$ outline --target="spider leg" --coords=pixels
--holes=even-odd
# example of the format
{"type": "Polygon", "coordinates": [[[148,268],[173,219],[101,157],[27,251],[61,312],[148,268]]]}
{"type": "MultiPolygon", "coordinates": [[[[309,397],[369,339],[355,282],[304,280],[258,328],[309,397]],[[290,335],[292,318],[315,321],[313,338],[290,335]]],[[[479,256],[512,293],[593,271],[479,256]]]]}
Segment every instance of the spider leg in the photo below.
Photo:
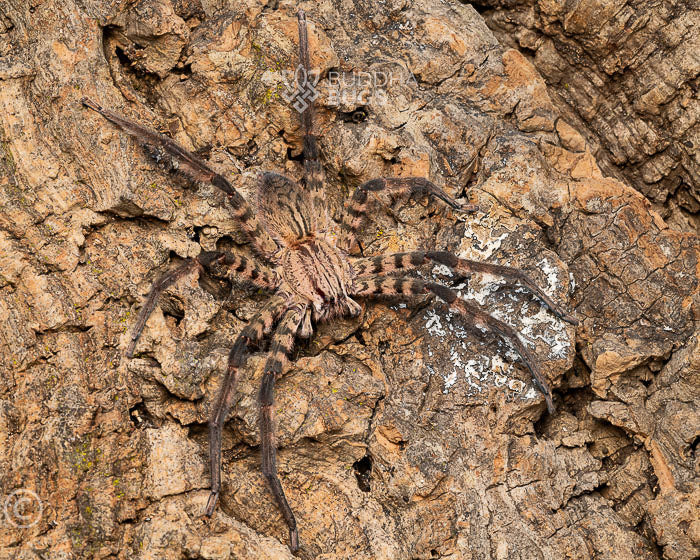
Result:
{"type": "Polygon", "coordinates": [[[166,273],[156,280],[152,286],[145,302],[139,313],[136,323],[131,335],[131,340],[126,351],[126,357],[132,358],[134,353],[135,348],[145,326],[147,320],[155,307],[157,300],[162,292],[186,274],[191,271],[197,268],[200,264],[196,259],[188,259],[174,269],[166,273]]]}
{"type": "Polygon", "coordinates": [[[81,100],[83,105],[97,112],[128,134],[132,136],[159,162],[165,160],[171,168],[182,172],[192,180],[210,183],[224,192],[233,211],[233,216],[248,235],[257,251],[264,256],[269,255],[276,245],[258,221],[249,204],[227,179],[215,171],[204,161],[184,148],[168,137],[101,106],[86,97],[81,100]]]}
{"type": "Polygon", "coordinates": [[[304,175],[303,182],[310,194],[316,217],[321,219],[318,229],[325,229],[328,223],[327,207],[323,193],[323,186],[325,177],[321,163],[318,145],[318,138],[313,132],[314,100],[318,94],[310,80],[311,74],[306,16],[302,9],[298,13],[299,47],[299,64],[303,70],[304,82],[301,86],[299,94],[305,102],[306,106],[301,113],[301,119],[304,132],[303,146],[304,164],[304,175]]]}
{"type": "Polygon", "coordinates": [[[205,511],[206,516],[212,516],[218,499],[221,483],[221,443],[223,426],[232,405],[239,376],[239,370],[246,364],[249,346],[260,341],[264,335],[270,332],[275,322],[286,308],[286,300],[281,297],[273,297],[250,322],[246,325],[237,338],[229,354],[227,370],[211,415],[209,423],[209,436],[211,479],[211,491],[205,511]]]}
{"type": "Polygon", "coordinates": [[[273,270],[262,264],[244,256],[229,252],[212,251],[200,253],[197,258],[202,265],[213,275],[233,279],[238,276],[244,278],[253,284],[261,288],[273,290],[278,286],[279,282],[278,278],[273,270]]]}
{"type": "Polygon", "coordinates": [[[304,339],[307,339],[311,337],[313,333],[312,320],[312,306],[308,306],[306,309],[301,327],[299,331],[299,336],[304,339]]]}
{"type": "Polygon", "coordinates": [[[443,285],[414,278],[387,276],[376,276],[355,280],[356,288],[351,295],[361,296],[398,295],[408,296],[427,293],[431,292],[447,303],[450,309],[472,320],[475,326],[491,330],[512,343],[523,361],[530,371],[537,387],[543,394],[549,411],[552,415],[555,411],[551,391],[544,376],[540,370],[534,357],[521,341],[517,332],[511,327],[502,321],[491,316],[480,309],[474,304],[459,298],[455,291],[443,285]]]}
{"type": "Polygon", "coordinates": [[[540,298],[553,313],[564,321],[577,326],[580,322],[573,315],[569,314],[558,305],[542,290],[535,283],[527,274],[518,269],[506,266],[481,262],[460,258],[450,252],[440,251],[414,251],[357,259],[351,264],[357,278],[361,278],[370,275],[387,274],[396,271],[410,271],[430,262],[441,264],[461,273],[470,273],[477,272],[498,275],[510,281],[519,283],[540,298]]]}
{"type": "Polygon", "coordinates": [[[219,271],[218,275],[230,277],[235,273],[262,288],[273,289],[277,286],[277,279],[275,274],[268,268],[245,257],[226,252],[201,252],[197,257],[188,259],[176,268],[166,273],[154,282],[144,304],[139,313],[126,354],[129,358],[133,357],[136,345],[161,293],[189,272],[202,267],[215,273],[219,271]],[[220,274],[220,268],[228,265],[229,269],[225,274],[220,274]]]}
{"type": "Polygon", "coordinates": [[[470,204],[460,205],[435,184],[424,178],[416,177],[408,177],[404,178],[381,178],[373,179],[362,184],[355,190],[352,197],[346,204],[345,212],[341,229],[341,237],[339,241],[339,246],[352,253],[358,247],[356,235],[365,218],[368,204],[368,193],[386,190],[396,194],[409,194],[413,197],[433,196],[441,200],[454,209],[466,212],[476,210],[475,206],[470,204]]]}
{"type": "Polygon", "coordinates": [[[288,310],[279,325],[273,337],[270,349],[270,354],[266,362],[259,396],[260,404],[260,423],[262,466],[262,471],[268,482],[282,514],[289,528],[290,547],[292,551],[298,550],[298,534],[294,515],[288,503],[283,489],[277,475],[276,456],[276,449],[274,441],[273,411],[274,395],[274,385],[277,376],[281,374],[284,365],[293,346],[296,333],[304,316],[305,306],[299,305],[288,310]]]}

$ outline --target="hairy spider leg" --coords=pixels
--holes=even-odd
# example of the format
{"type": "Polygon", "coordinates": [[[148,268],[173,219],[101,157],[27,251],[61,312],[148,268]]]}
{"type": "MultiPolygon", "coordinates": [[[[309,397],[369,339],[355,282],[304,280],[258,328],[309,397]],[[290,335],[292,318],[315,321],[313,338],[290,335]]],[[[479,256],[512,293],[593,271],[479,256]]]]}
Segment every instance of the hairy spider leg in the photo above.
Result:
{"type": "Polygon", "coordinates": [[[304,188],[288,177],[272,172],[263,172],[258,188],[257,208],[261,221],[278,245],[291,248],[296,246],[303,240],[313,237],[316,233],[326,230],[329,222],[327,209],[322,190],[324,181],[323,171],[319,158],[317,138],[313,133],[313,116],[315,92],[310,77],[308,38],[306,17],[303,11],[299,9],[298,16],[299,42],[299,66],[296,73],[298,100],[304,104],[301,113],[301,121],[304,137],[304,188]]]}
{"type": "Polygon", "coordinates": [[[179,171],[192,180],[210,183],[224,192],[228,202],[233,211],[233,216],[250,239],[257,253],[266,258],[276,249],[276,245],[258,221],[249,204],[227,179],[215,171],[201,159],[184,148],[168,137],[122,116],[108,109],[104,108],[87,98],[82,98],[83,105],[97,112],[128,134],[134,137],[149,153],[159,163],[165,163],[170,169],[179,171]]]}
{"type": "Polygon", "coordinates": [[[460,205],[435,184],[424,178],[418,177],[407,177],[403,178],[378,178],[370,180],[362,184],[354,191],[353,195],[346,204],[341,230],[341,236],[338,245],[350,253],[356,253],[359,248],[357,233],[365,219],[368,205],[368,192],[378,192],[386,190],[393,194],[402,195],[408,194],[412,197],[421,197],[432,196],[441,200],[453,209],[465,212],[471,212],[476,210],[475,206],[470,204],[460,205]]]}
{"type": "Polygon", "coordinates": [[[293,552],[298,550],[298,534],[295,517],[288,503],[277,474],[276,455],[276,448],[274,440],[273,410],[274,396],[274,388],[276,377],[280,375],[293,347],[295,336],[305,313],[305,305],[296,305],[288,310],[279,325],[272,339],[269,356],[266,362],[259,396],[260,404],[260,423],[262,466],[262,471],[268,482],[289,529],[290,547],[293,552]]]}
{"type": "Polygon", "coordinates": [[[140,311],[126,351],[126,357],[132,358],[136,345],[161,293],[189,272],[202,267],[208,270],[217,271],[217,265],[229,267],[228,273],[217,275],[231,277],[235,274],[262,288],[273,289],[277,286],[276,277],[272,271],[263,265],[256,263],[245,257],[226,252],[201,252],[197,257],[188,259],[172,270],[167,272],[157,280],[153,284],[145,302],[140,311]]]}
{"type": "Polygon", "coordinates": [[[215,508],[221,488],[221,451],[222,429],[232,405],[238,381],[240,368],[244,367],[247,360],[250,345],[258,343],[263,337],[271,331],[275,322],[284,312],[287,308],[286,299],[278,296],[273,296],[244,328],[236,339],[229,355],[227,369],[217,398],[213,407],[209,423],[209,437],[211,480],[211,491],[205,511],[205,515],[211,516],[215,508]]]}
{"type": "Polygon", "coordinates": [[[357,279],[366,276],[388,274],[397,271],[408,272],[428,263],[432,262],[444,265],[458,272],[468,274],[475,273],[486,273],[500,276],[511,282],[517,282],[541,299],[544,303],[556,316],[573,325],[579,325],[578,319],[565,311],[558,305],[542,290],[535,283],[529,276],[519,269],[501,265],[486,263],[460,258],[450,252],[442,251],[412,251],[358,259],[352,262],[352,267],[357,279]]]}
{"type": "Polygon", "coordinates": [[[141,335],[147,321],[154,308],[158,298],[162,292],[186,274],[199,266],[199,262],[195,259],[188,259],[174,269],[167,272],[154,282],[152,286],[145,302],[140,311],[133,332],[132,330],[131,339],[126,351],[126,356],[132,359],[137,342],[141,335]]]}
{"type": "Polygon", "coordinates": [[[328,213],[323,191],[323,185],[325,181],[325,177],[321,163],[318,145],[318,137],[314,134],[313,125],[313,119],[315,107],[314,100],[317,94],[314,89],[310,79],[311,73],[306,16],[303,11],[299,9],[298,14],[299,48],[299,63],[303,70],[304,83],[300,93],[307,104],[301,114],[301,118],[304,134],[303,145],[304,167],[304,184],[311,196],[313,206],[315,210],[314,217],[316,221],[313,231],[325,230],[329,223],[328,213]]]}
{"type": "Polygon", "coordinates": [[[313,309],[312,306],[308,306],[305,312],[303,321],[299,330],[298,336],[303,339],[308,339],[313,335],[312,318],[312,313],[313,309]]]}
{"type": "Polygon", "coordinates": [[[523,361],[530,371],[536,385],[544,396],[550,414],[554,413],[555,409],[551,392],[544,376],[539,369],[533,356],[521,341],[517,332],[507,324],[491,316],[480,309],[474,304],[459,298],[455,291],[443,285],[414,278],[390,276],[375,276],[356,280],[356,288],[351,295],[358,296],[397,295],[404,296],[418,295],[431,292],[447,303],[450,309],[472,320],[475,326],[488,329],[498,334],[513,345],[523,361]]]}
{"type": "Polygon", "coordinates": [[[231,280],[237,280],[243,278],[258,287],[269,290],[273,290],[278,286],[279,282],[277,275],[272,269],[246,256],[224,251],[213,251],[209,252],[203,252],[198,255],[197,260],[214,276],[227,278],[231,280]]]}

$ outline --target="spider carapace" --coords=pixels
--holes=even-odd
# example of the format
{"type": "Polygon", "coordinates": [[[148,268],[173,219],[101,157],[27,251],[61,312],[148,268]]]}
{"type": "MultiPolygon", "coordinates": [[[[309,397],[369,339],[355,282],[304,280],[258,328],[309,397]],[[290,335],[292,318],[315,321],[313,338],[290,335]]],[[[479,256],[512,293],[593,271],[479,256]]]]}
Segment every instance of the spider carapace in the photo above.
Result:
{"type": "MultiPolygon", "coordinates": [[[[195,182],[208,182],[222,190],[233,217],[248,237],[255,257],[251,258],[231,252],[217,251],[203,252],[161,277],[154,283],[134,326],[126,355],[132,357],[141,332],[161,292],[190,270],[199,269],[218,276],[229,276],[247,280],[271,294],[270,299],[243,329],[233,344],[219,394],[213,406],[209,426],[210,438],[211,492],[205,512],[209,517],[214,511],[221,488],[221,446],[222,428],[233,403],[240,369],[244,366],[251,347],[272,332],[272,337],[259,394],[262,469],[289,529],[290,549],[297,551],[299,543],[296,521],[277,474],[272,412],[275,380],[282,372],[297,336],[310,338],[314,322],[358,314],[361,308],[355,299],[376,296],[411,296],[433,293],[472,325],[496,332],[514,346],[543,394],[550,412],[554,410],[552,394],[534,358],[513,328],[483,311],[476,305],[459,297],[453,289],[438,283],[404,274],[431,262],[444,265],[464,275],[474,272],[494,274],[527,288],[540,298],[555,315],[572,324],[578,321],[557,305],[523,272],[514,268],[463,259],[445,251],[417,251],[368,257],[354,256],[359,250],[356,235],[366,216],[369,193],[386,190],[395,195],[438,198],[455,210],[475,211],[470,205],[460,205],[432,182],[420,177],[377,178],[360,185],[346,203],[339,237],[329,235],[331,223],[323,191],[324,175],[313,125],[313,103],[302,111],[304,171],[302,185],[277,173],[265,172],[261,176],[255,205],[249,204],[225,177],[171,139],[84,98],[82,102],[135,138],[160,164],[183,173],[195,182]]],[[[306,16],[300,9],[298,16],[300,66],[305,77],[310,74],[306,16]]]]}

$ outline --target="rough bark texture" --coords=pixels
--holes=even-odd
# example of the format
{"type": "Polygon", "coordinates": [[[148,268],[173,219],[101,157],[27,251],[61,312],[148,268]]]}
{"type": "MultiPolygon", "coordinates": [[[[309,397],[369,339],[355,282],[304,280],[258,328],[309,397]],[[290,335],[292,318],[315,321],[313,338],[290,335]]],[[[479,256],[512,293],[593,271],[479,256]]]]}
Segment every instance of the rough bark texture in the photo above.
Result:
{"type": "MultiPolygon", "coordinates": [[[[452,278],[440,267],[427,271],[508,321],[529,340],[557,394],[558,413],[551,417],[514,352],[497,339],[472,330],[433,299],[367,304],[361,319],[321,326],[278,384],[277,413],[280,474],[300,526],[301,558],[338,559],[530,558],[688,559],[700,553],[698,270],[698,237],[668,225],[652,206],[672,193],[680,206],[697,213],[697,105],[691,94],[698,32],[683,15],[667,25],[684,25],[664,53],[629,62],[626,43],[597,43],[586,18],[599,7],[535,6],[530,2],[488,12],[491,25],[513,20],[520,43],[536,51],[535,64],[554,85],[551,91],[526,56],[500,42],[471,5],[422,1],[308,3],[313,64],[325,74],[382,71],[398,78],[360,101],[349,91],[338,107],[327,79],[322,80],[317,122],[327,180],[326,193],[336,217],[353,186],[379,175],[421,175],[481,206],[475,215],[456,215],[439,206],[403,202],[377,210],[362,238],[368,254],[417,248],[450,249],[463,256],[523,267],[557,300],[574,310],[583,323],[575,330],[556,319],[531,296],[488,277],[452,278]],[[616,107],[588,120],[588,106],[570,90],[574,79],[588,80],[599,99],[616,107]],[[605,135],[603,129],[620,125],[637,133],[605,135]],[[606,170],[634,184],[603,176],[595,155],[606,170]],[[655,71],[663,78],[641,87],[655,71]]],[[[280,97],[280,69],[296,66],[296,4],[210,0],[67,1],[1,0],[0,11],[0,481],[5,508],[0,526],[0,558],[287,559],[286,527],[260,475],[256,399],[262,354],[250,360],[224,437],[223,494],[213,519],[203,518],[209,483],[206,423],[232,340],[266,297],[240,286],[212,286],[192,275],[168,291],[148,323],[137,359],[124,359],[129,330],[153,278],[182,258],[243,241],[213,187],[191,188],[180,178],[165,174],[129,139],[78,103],[83,95],[166,132],[204,156],[250,198],[260,169],[300,176],[298,114],[280,97]],[[44,508],[14,507],[21,488],[35,492],[44,508]]],[[[630,7],[651,22],[670,21],[671,1],[630,7]]]]}
{"type": "Polygon", "coordinates": [[[620,178],[647,196],[671,227],[695,232],[700,226],[700,100],[698,96],[700,69],[700,5],[692,0],[653,1],[645,0],[618,2],[611,0],[525,0],[513,2],[506,0],[479,0],[486,21],[504,44],[517,46],[526,52],[547,83],[553,100],[570,123],[587,138],[598,163],[606,174],[620,178]]]}

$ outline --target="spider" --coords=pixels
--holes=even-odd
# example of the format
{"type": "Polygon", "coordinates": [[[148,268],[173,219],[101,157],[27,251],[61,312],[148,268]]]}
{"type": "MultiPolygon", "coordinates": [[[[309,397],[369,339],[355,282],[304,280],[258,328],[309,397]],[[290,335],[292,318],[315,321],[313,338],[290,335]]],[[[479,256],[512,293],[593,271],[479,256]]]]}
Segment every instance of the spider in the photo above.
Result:
{"type": "MultiPolygon", "coordinates": [[[[130,358],[160,294],[188,272],[196,269],[220,276],[231,276],[246,280],[273,295],[243,329],[233,344],[219,394],[213,407],[209,423],[211,490],[205,512],[208,517],[213,514],[221,489],[221,452],[222,428],[233,403],[240,370],[246,363],[251,346],[259,344],[268,334],[272,335],[259,394],[262,471],[289,529],[290,549],[297,552],[299,546],[297,524],[277,474],[273,422],[274,382],[282,373],[297,336],[307,338],[313,334],[313,323],[345,316],[356,316],[362,311],[355,298],[379,296],[410,296],[433,294],[475,326],[495,332],[512,344],[531,373],[535,384],[543,394],[550,413],[554,411],[552,393],[532,354],[521,341],[513,328],[483,311],[476,305],[459,297],[453,289],[433,281],[401,275],[430,263],[441,264],[465,275],[475,272],[494,274],[525,287],[538,296],[556,316],[574,325],[579,321],[559,307],[523,272],[515,268],[463,259],[444,251],[414,251],[368,257],[358,256],[360,248],[356,235],[366,216],[369,194],[385,190],[394,195],[437,198],[457,211],[476,211],[475,206],[459,204],[433,183],[421,177],[377,178],[361,184],[347,202],[339,236],[332,235],[332,225],[323,193],[324,175],[319,157],[318,138],[314,133],[312,100],[301,112],[304,168],[302,185],[278,173],[263,172],[257,190],[257,213],[226,178],[169,138],[84,98],[81,102],[133,137],[167,168],[181,172],[195,182],[208,182],[223,191],[233,216],[250,241],[255,258],[224,251],[205,251],[162,276],[154,283],[137,319],[126,354],[130,358]]],[[[310,72],[306,16],[300,9],[297,14],[299,37],[299,69],[306,89],[310,72]]],[[[297,84],[297,94],[310,100],[309,91],[297,84]]]]}

